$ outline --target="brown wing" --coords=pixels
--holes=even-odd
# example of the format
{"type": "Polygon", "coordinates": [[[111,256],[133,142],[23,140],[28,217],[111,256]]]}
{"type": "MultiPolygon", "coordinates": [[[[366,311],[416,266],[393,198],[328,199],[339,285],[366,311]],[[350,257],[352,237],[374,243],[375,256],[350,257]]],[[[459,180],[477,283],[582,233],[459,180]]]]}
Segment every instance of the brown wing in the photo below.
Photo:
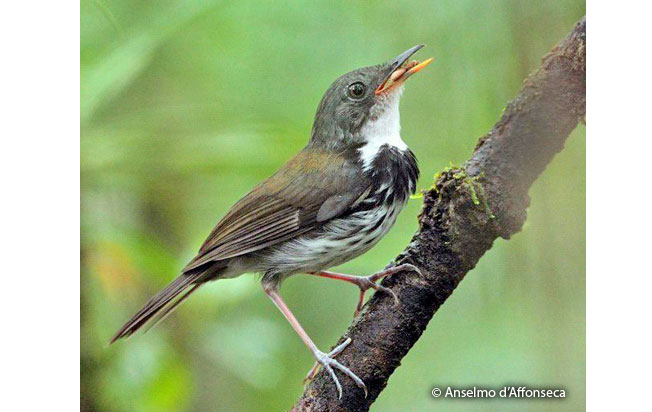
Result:
{"type": "Polygon", "coordinates": [[[274,175],[259,185],[234,205],[224,218],[218,223],[202,246],[198,254],[185,268],[184,272],[194,269],[211,262],[230,258],[259,250],[290,239],[307,232],[346,212],[354,204],[358,202],[372,185],[346,157],[329,153],[303,150],[274,175]]]}

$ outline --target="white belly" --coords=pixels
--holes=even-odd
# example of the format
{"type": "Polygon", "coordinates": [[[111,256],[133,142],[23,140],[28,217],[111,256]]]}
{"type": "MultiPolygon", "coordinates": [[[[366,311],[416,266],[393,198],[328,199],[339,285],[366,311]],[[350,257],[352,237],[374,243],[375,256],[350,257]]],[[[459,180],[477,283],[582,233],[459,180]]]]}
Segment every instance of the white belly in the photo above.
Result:
{"type": "Polygon", "coordinates": [[[344,263],[364,253],[373,247],[391,228],[404,204],[392,203],[389,207],[385,205],[379,208],[358,212],[341,219],[335,219],[324,226],[322,234],[316,237],[299,237],[275,249],[266,259],[266,264],[275,269],[276,273],[288,274],[300,272],[310,272],[324,270],[344,263]]]}

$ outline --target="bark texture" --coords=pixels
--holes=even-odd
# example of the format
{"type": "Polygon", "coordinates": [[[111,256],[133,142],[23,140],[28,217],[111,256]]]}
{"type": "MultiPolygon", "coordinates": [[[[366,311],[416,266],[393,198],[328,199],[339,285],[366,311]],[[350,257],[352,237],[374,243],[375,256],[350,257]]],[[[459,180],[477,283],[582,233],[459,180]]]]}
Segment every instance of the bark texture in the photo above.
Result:
{"type": "Polygon", "coordinates": [[[350,336],[352,343],[338,356],[338,360],[355,372],[367,385],[369,393],[366,398],[350,379],[340,374],[344,397],[338,399],[335,387],[329,376],[321,370],[294,406],[292,411],[367,411],[385,387],[390,376],[424,331],[434,314],[498,237],[507,239],[520,230],[526,218],[526,210],[529,204],[528,189],[551,160],[563,148],[565,140],[585,114],[586,21],[583,17],[569,34],[543,58],[541,67],[527,78],[518,96],[508,104],[503,114],[491,131],[480,139],[471,158],[459,168],[448,168],[439,174],[433,187],[425,193],[423,209],[419,217],[419,229],[408,246],[391,264],[412,263],[421,269],[423,277],[410,273],[397,274],[385,280],[382,285],[392,288],[400,299],[400,306],[395,306],[392,298],[386,294],[375,294],[338,343],[350,336]]]}

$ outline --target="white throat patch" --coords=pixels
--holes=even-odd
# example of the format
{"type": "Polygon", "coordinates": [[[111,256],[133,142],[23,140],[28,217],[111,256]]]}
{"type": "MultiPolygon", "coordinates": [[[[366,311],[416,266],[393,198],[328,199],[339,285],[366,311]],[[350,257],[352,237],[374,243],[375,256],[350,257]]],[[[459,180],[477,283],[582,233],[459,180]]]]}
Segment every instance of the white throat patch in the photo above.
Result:
{"type": "Polygon", "coordinates": [[[382,146],[387,145],[403,151],[407,149],[406,143],[401,139],[400,132],[400,122],[399,103],[402,90],[394,90],[391,95],[387,97],[385,108],[381,116],[374,120],[369,120],[360,131],[360,135],[365,139],[367,143],[357,150],[360,154],[364,171],[369,169],[382,146]]]}

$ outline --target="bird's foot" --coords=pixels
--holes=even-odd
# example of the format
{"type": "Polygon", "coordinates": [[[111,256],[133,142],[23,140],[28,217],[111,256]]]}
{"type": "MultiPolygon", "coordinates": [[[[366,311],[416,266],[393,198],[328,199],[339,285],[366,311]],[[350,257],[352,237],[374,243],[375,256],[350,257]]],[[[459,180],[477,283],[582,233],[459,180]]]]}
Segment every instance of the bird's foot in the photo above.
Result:
{"type": "Polygon", "coordinates": [[[367,397],[367,388],[363,381],[348,368],[337,361],[334,358],[346,348],[351,342],[351,338],[347,338],[344,342],[336,347],[329,353],[325,353],[318,351],[314,353],[316,360],[315,364],[308,373],[303,382],[305,383],[313,379],[321,365],[328,372],[335,384],[338,391],[338,396],[341,400],[342,394],[342,387],[334,371],[334,368],[340,370],[354,381],[358,387],[364,390],[365,398],[367,397]]]}
{"type": "MultiPolygon", "coordinates": [[[[344,342],[336,347],[329,353],[328,352],[328,356],[333,358],[340,354],[351,342],[351,338],[347,338],[344,342]]],[[[321,365],[317,359],[311,369],[303,380],[304,385],[313,379],[319,369],[321,365]]]]}
{"type": "Polygon", "coordinates": [[[394,299],[396,305],[399,305],[399,300],[396,294],[391,289],[382,286],[376,283],[377,281],[394,274],[404,271],[411,271],[415,272],[421,276],[422,274],[420,270],[415,266],[411,264],[403,264],[390,268],[369,276],[363,277],[357,277],[356,283],[360,289],[360,296],[355,310],[354,317],[358,316],[364,303],[364,295],[368,289],[372,289],[390,294],[394,299]]]}

